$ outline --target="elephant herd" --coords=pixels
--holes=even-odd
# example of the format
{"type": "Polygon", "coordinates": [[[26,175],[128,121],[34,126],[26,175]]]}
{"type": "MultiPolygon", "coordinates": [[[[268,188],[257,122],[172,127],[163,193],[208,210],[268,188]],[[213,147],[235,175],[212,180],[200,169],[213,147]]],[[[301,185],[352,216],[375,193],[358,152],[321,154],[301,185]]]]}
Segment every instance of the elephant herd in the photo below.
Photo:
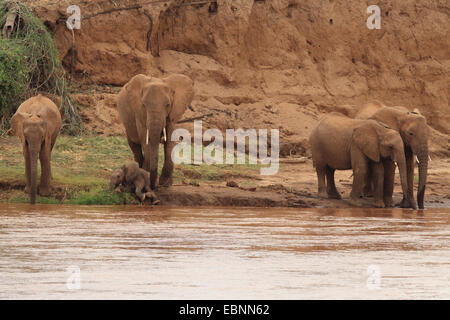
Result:
{"type": "MultiPolygon", "coordinates": [[[[341,199],[335,185],[334,176],[335,170],[353,169],[353,183],[349,201],[354,205],[362,206],[361,196],[373,194],[376,207],[394,207],[392,198],[396,165],[399,169],[403,196],[400,206],[416,208],[413,192],[414,166],[414,154],[419,164],[419,182],[417,196],[418,207],[423,210],[428,160],[428,128],[425,118],[417,111],[412,112],[402,107],[387,107],[379,103],[369,103],[359,111],[354,120],[339,113],[331,113],[321,119],[311,133],[310,140],[313,163],[317,173],[319,196],[341,199]]],[[[173,163],[171,156],[175,143],[170,138],[175,127],[194,97],[193,81],[185,75],[175,74],[163,78],[159,78],[138,74],[121,88],[117,98],[117,107],[120,118],[125,128],[128,143],[133,153],[135,162],[128,163],[113,171],[110,180],[111,189],[133,191],[142,202],[149,197],[153,205],[159,202],[154,192],[157,179],[159,144],[164,143],[164,162],[158,185],[168,186],[172,184],[173,163]]],[[[51,165],[50,165],[51,153],[61,126],[61,115],[56,105],[49,98],[39,95],[27,100],[21,104],[11,119],[11,127],[14,134],[19,137],[22,143],[25,162],[26,191],[30,196],[30,202],[35,203],[37,193],[43,196],[50,196],[51,165]],[[37,187],[37,162],[38,156],[41,163],[41,179],[37,187]]]]}
{"type": "Polygon", "coordinates": [[[394,186],[395,166],[399,168],[403,197],[400,207],[417,209],[413,193],[414,167],[414,154],[418,162],[419,180],[417,195],[417,204],[420,209],[424,209],[424,195],[426,183],[428,162],[428,140],[429,130],[425,118],[416,110],[412,112],[403,107],[388,107],[377,102],[367,104],[356,115],[355,120],[338,113],[332,113],[324,117],[311,132],[310,141],[313,163],[315,167],[318,179],[318,188],[319,196],[341,199],[341,197],[335,186],[334,177],[335,170],[353,169],[353,183],[349,201],[354,205],[358,206],[362,205],[361,196],[373,193],[376,207],[394,207],[392,196],[394,186]]]}

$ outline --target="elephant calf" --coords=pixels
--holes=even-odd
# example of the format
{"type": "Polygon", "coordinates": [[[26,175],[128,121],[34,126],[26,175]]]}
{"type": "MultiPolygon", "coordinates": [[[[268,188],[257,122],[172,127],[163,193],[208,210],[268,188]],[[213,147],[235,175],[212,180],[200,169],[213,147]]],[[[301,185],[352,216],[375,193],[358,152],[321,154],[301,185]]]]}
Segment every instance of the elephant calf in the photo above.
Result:
{"type": "Polygon", "coordinates": [[[119,168],[113,171],[110,178],[110,188],[120,192],[122,185],[127,191],[131,192],[134,190],[136,195],[140,200],[142,202],[147,198],[151,199],[153,205],[159,203],[159,201],[154,193],[150,187],[150,174],[146,170],[139,168],[139,164],[135,162],[131,162],[126,164],[119,168]]]}
{"type": "MultiPolygon", "coordinates": [[[[358,120],[349,118],[338,113],[331,113],[320,121],[310,135],[310,141],[313,163],[316,169],[318,180],[318,188],[319,196],[327,196],[331,198],[341,198],[335,186],[334,175],[335,170],[353,169],[354,179],[350,199],[352,204],[361,206],[361,198],[369,163],[373,163],[376,187],[375,194],[375,206],[384,207],[388,199],[384,196],[384,175],[383,160],[390,159],[398,163],[403,193],[407,198],[407,187],[406,164],[403,143],[399,133],[374,120],[358,120]],[[325,176],[328,181],[325,185],[325,176]]],[[[408,198],[411,206],[415,208],[414,199],[408,198]]]]}
{"type": "Polygon", "coordinates": [[[39,156],[41,166],[41,176],[39,188],[39,194],[42,196],[50,196],[51,167],[51,153],[61,126],[61,115],[56,105],[49,99],[40,94],[27,100],[20,105],[10,122],[13,134],[19,137],[22,143],[25,162],[26,184],[25,191],[30,194],[30,202],[34,205],[37,192],[37,160],[39,156]]]}

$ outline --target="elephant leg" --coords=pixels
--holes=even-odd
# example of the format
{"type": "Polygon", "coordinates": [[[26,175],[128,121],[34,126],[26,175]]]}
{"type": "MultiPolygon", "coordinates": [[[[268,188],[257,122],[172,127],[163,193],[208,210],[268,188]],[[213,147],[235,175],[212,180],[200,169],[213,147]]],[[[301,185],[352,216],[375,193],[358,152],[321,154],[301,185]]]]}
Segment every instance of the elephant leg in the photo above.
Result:
{"type": "Polygon", "coordinates": [[[24,153],[25,167],[25,172],[26,180],[25,193],[29,194],[30,190],[31,182],[31,161],[29,151],[27,147],[25,147],[24,150],[23,155],[24,153]]]}
{"type": "MultiPolygon", "coordinates": [[[[407,170],[407,197],[410,199],[414,199],[413,191],[414,189],[413,185],[414,181],[414,157],[412,152],[410,148],[409,147],[405,147],[406,168],[407,170]]],[[[400,207],[404,207],[406,208],[410,207],[409,201],[405,198],[405,194],[400,204],[400,207]]]]}
{"type": "Polygon", "coordinates": [[[39,194],[42,196],[48,196],[52,193],[50,191],[51,171],[51,167],[50,163],[51,159],[51,146],[45,142],[41,149],[40,154],[39,152],[39,157],[41,165],[41,178],[39,188],[39,194]]]}
{"type": "Polygon", "coordinates": [[[373,168],[372,169],[372,175],[373,179],[374,180],[369,180],[370,185],[373,181],[374,189],[374,193],[375,207],[382,208],[386,207],[385,206],[383,198],[384,176],[384,167],[382,162],[377,162],[379,163],[372,163],[368,166],[373,168]]]}
{"type": "Polygon", "coordinates": [[[394,206],[393,195],[394,186],[395,172],[395,167],[396,169],[394,162],[390,160],[385,160],[384,162],[383,160],[384,174],[383,193],[383,197],[384,203],[386,207],[392,207],[394,206]]]}
{"type": "Polygon", "coordinates": [[[136,195],[140,200],[142,202],[145,200],[146,194],[141,191],[144,189],[145,185],[144,181],[141,180],[143,179],[136,179],[134,183],[135,189],[135,193],[136,195]]]}
{"type": "Polygon", "coordinates": [[[324,198],[328,197],[327,196],[325,180],[326,170],[326,166],[320,166],[316,164],[316,170],[318,181],[318,193],[319,197],[324,198]]]}
{"type": "Polygon", "coordinates": [[[372,197],[374,196],[375,188],[373,183],[374,179],[374,175],[373,171],[372,164],[369,164],[368,169],[367,167],[367,172],[363,193],[365,197],[372,197]]]}
{"type": "Polygon", "coordinates": [[[127,137],[128,143],[134,155],[134,160],[138,163],[140,168],[142,168],[144,163],[144,158],[142,152],[142,148],[140,144],[135,143],[128,138],[127,137]]]}
{"type": "Polygon", "coordinates": [[[353,181],[352,190],[350,194],[350,201],[352,205],[358,206],[362,206],[361,198],[367,173],[368,161],[364,155],[360,151],[352,150],[351,153],[351,159],[353,171],[353,181]]]}
{"type": "Polygon", "coordinates": [[[159,181],[159,185],[164,186],[168,186],[172,185],[173,179],[172,181],[172,177],[174,166],[171,156],[172,151],[174,146],[174,142],[167,140],[164,145],[164,163],[159,181]]]}
{"type": "Polygon", "coordinates": [[[335,169],[331,168],[328,166],[327,165],[326,170],[327,186],[327,190],[328,198],[337,199],[341,199],[341,197],[335,186],[335,181],[334,177],[335,169]]]}

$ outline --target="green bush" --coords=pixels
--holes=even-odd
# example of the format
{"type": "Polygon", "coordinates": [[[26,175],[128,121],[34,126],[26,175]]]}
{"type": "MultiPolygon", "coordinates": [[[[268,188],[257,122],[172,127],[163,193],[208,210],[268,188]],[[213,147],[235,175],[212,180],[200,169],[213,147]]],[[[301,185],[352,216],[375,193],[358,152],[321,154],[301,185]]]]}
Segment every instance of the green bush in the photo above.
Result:
{"type": "Polygon", "coordinates": [[[0,117],[4,130],[6,122],[15,111],[21,102],[41,92],[61,97],[62,104],[61,111],[63,118],[63,129],[65,133],[74,134],[81,132],[81,120],[76,109],[70,100],[66,92],[65,73],[61,65],[56,45],[51,35],[41,21],[23,4],[17,0],[0,0],[0,28],[2,28],[9,13],[17,12],[20,18],[18,24],[9,39],[0,39],[0,117]]]}
{"type": "Polygon", "coordinates": [[[10,117],[18,106],[18,102],[23,99],[23,95],[27,88],[26,83],[27,81],[28,71],[24,62],[25,53],[22,46],[8,40],[0,39],[0,111],[3,117],[10,117]]]}

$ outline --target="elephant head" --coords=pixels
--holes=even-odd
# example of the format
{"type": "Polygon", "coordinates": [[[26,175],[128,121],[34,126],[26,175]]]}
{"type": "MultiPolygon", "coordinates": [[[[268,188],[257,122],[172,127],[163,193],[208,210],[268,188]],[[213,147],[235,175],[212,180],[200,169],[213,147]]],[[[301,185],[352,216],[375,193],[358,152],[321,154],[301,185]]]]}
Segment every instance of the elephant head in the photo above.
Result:
{"type": "Polygon", "coordinates": [[[117,169],[112,172],[110,179],[110,189],[114,189],[115,188],[121,184],[128,184],[134,182],[134,181],[138,175],[140,169],[138,163],[134,162],[130,162],[117,169]]]}
{"type": "MultiPolygon", "coordinates": [[[[402,189],[404,195],[407,195],[407,176],[406,161],[403,142],[398,132],[387,127],[373,120],[369,120],[368,122],[353,130],[352,143],[364,153],[371,161],[378,162],[383,158],[392,160],[397,164],[399,169],[402,189]]],[[[406,199],[410,202],[410,206],[415,209],[416,208],[414,199],[410,197],[406,199]]]]}
{"type": "Polygon", "coordinates": [[[123,183],[124,179],[124,172],[122,168],[118,168],[113,171],[110,177],[110,189],[112,190],[119,186],[119,185],[123,183]]]}
{"type": "Polygon", "coordinates": [[[403,115],[400,120],[400,129],[399,131],[406,146],[410,147],[413,154],[417,155],[418,163],[419,181],[417,195],[417,202],[420,209],[424,209],[424,197],[427,177],[428,161],[429,157],[428,150],[428,143],[429,129],[425,118],[417,111],[409,112],[403,115]]]}
{"type": "Polygon", "coordinates": [[[37,160],[46,136],[47,130],[47,122],[42,119],[40,113],[33,114],[17,112],[11,119],[11,127],[14,133],[20,137],[22,141],[24,153],[26,161],[29,161],[30,167],[30,202],[34,205],[37,191],[37,160]]]}

